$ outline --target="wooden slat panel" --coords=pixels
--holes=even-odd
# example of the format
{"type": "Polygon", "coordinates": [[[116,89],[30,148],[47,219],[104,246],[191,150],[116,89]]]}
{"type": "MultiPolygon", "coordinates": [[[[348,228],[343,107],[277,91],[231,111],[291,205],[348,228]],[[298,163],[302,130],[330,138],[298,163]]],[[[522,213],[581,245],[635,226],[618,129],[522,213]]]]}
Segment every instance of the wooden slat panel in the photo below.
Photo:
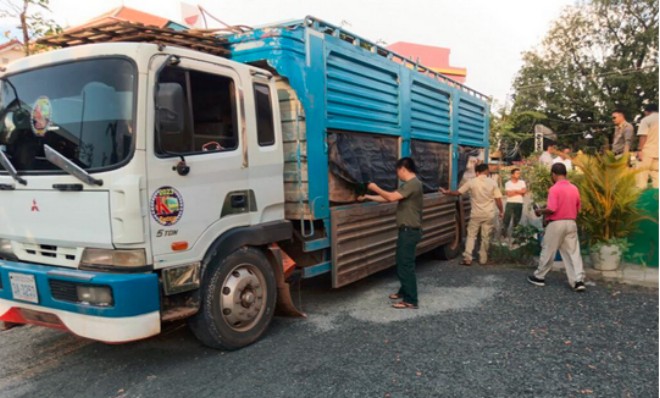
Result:
{"type": "MultiPolygon", "coordinates": [[[[395,265],[395,249],[398,230],[395,221],[396,203],[384,204],[356,204],[331,208],[332,267],[333,287],[340,287],[395,265]]],[[[423,236],[417,248],[418,255],[441,245],[453,242],[456,232],[456,198],[444,196],[438,193],[424,195],[423,236]]]]}
{"type": "Polygon", "coordinates": [[[295,92],[284,78],[276,77],[276,84],[280,108],[280,115],[282,126],[284,156],[285,204],[285,217],[290,220],[312,219],[309,203],[309,199],[306,125],[303,108],[299,101],[295,92]]]}

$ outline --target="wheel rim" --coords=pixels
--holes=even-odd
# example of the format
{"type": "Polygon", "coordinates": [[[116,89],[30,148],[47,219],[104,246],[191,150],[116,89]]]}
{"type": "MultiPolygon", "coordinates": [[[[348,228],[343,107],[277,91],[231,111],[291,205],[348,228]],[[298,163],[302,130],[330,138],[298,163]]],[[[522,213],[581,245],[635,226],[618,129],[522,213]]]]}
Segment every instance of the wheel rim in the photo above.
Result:
{"type": "Polygon", "coordinates": [[[249,330],[261,319],[266,307],[265,302],[267,295],[267,290],[265,278],[262,272],[255,266],[251,264],[240,264],[231,270],[228,274],[223,283],[220,298],[221,314],[226,324],[232,329],[239,332],[243,332],[249,330]]]}

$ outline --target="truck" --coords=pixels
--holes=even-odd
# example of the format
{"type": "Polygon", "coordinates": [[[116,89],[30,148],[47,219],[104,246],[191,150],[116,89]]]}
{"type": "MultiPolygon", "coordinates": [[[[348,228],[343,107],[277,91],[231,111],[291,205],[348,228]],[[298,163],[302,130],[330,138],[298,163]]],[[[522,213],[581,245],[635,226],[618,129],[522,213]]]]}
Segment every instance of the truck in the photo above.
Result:
{"type": "Polygon", "coordinates": [[[408,155],[417,161],[424,188],[423,235],[417,253],[433,252],[446,260],[459,254],[469,213],[469,202],[437,193],[440,186],[456,189],[471,155],[483,154],[488,145],[489,113],[487,97],[428,68],[339,27],[310,16],[301,20],[221,33],[170,30],[122,22],[100,25],[41,39],[57,49],[17,60],[0,73],[0,320],[8,324],[34,324],[68,331],[82,337],[109,343],[128,342],[160,334],[162,323],[186,319],[195,336],[206,346],[230,350],[250,344],[262,336],[276,312],[301,317],[290,295],[290,282],[330,274],[332,287],[339,288],[395,265],[396,205],[358,202],[356,197],[370,180],[394,191],[397,186],[394,161],[408,155]]]}

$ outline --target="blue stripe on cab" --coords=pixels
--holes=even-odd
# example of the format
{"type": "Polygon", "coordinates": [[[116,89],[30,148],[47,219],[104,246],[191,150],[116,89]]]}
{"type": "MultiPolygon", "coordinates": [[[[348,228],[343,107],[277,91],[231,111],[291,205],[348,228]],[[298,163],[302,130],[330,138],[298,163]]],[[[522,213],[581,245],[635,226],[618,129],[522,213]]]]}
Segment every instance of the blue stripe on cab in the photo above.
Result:
{"type": "Polygon", "coordinates": [[[39,304],[24,302],[33,305],[87,315],[116,318],[141,315],[160,310],[160,299],[158,277],[155,273],[128,274],[91,272],[25,263],[0,260],[0,275],[3,287],[0,291],[0,298],[17,302],[17,308],[23,302],[13,298],[9,276],[10,272],[30,275],[34,276],[37,287],[39,299],[39,304]],[[48,282],[50,279],[82,284],[103,285],[111,287],[115,304],[111,307],[100,307],[57,300],[52,297],[51,290],[48,282]],[[53,275],[48,273],[56,270],[67,271],[62,275],[53,275]]]}

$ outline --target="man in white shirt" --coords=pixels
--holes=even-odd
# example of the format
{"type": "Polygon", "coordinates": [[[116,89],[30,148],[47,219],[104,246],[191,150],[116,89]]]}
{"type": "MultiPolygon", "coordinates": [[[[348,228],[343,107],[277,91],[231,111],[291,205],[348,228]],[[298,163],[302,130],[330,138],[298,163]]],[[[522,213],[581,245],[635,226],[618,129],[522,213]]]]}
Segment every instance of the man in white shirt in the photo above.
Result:
{"type": "Polygon", "coordinates": [[[539,162],[544,165],[549,169],[550,169],[553,163],[554,158],[552,154],[555,148],[555,144],[548,144],[545,151],[543,152],[539,158],[539,162]]]}
{"type": "Polygon", "coordinates": [[[645,117],[640,121],[637,136],[639,137],[638,152],[637,156],[639,161],[636,166],[641,170],[637,175],[637,187],[641,189],[647,188],[649,175],[651,176],[653,188],[658,188],[659,184],[658,177],[658,108],[657,104],[650,104],[646,106],[644,111],[645,117]]]}
{"type": "Polygon", "coordinates": [[[565,148],[560,152],[558,152],[558,156],[553,160],[552,164],[561,163],[565,165],[568,172],[572,171],[573,167],[572,165],[572,161],[570,155],[570,148],[565,148]]]}
{"type": "Polygon", "coordinates": [[[459,182],[459,186],[472,179],[476,178],[475,167],[480,163],[480,159],[475,156],[469,156],[467,162],[466,168],[463,174],[461,181],[459,182]]]}
{"type": "Polygon", "coordinates": [[[502,234],[505,238],[507,236],[507,232],[512,218],[513,218],[513,229],[519,224],[522,215],[523,205],[523,197],[526,192],[526,183],[520,179],[521,175],[520,169],[516,168],[511,171],[511,179],[505,183],[505,188],[506,204],[503,223],[502,234]]]}

